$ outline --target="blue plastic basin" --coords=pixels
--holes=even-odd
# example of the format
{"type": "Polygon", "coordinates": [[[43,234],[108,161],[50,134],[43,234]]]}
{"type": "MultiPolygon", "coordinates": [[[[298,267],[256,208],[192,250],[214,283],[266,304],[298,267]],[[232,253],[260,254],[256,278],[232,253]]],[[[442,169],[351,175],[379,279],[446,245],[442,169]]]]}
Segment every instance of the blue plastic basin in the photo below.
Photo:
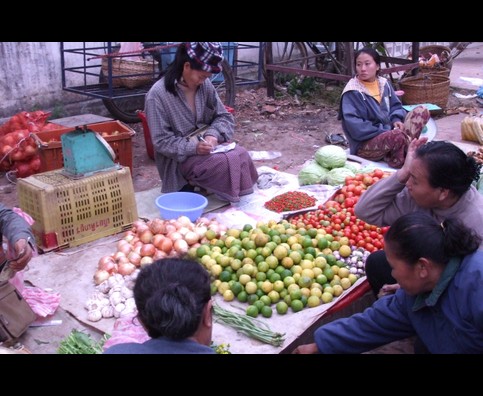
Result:
{"type": "Polygon", "coordinates": [[[204,209],[207,205],[208,201],[206,197],[197,193],[185,192],[174,192],[172,193],[168,193],[161,195],[156,198],[155,203],[159,210],[161,218],[166,220],[175,219],[181,216],[187,216],[194,223],[202,214],[204,209]]]}

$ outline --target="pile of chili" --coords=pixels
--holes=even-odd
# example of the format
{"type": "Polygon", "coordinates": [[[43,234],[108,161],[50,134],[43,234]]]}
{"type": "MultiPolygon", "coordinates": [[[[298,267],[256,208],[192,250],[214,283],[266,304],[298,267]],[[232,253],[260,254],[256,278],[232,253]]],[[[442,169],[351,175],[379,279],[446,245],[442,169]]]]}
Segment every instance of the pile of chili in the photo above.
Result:
{"type": "Polygon", "coordinates": [[[264,205],[267,209],[278,213],[282,212],[299,210],[307,208],[314,206],[316,202],[315,198],[303,192],[291,191],[279,195],[266,202],[264,205]]]}

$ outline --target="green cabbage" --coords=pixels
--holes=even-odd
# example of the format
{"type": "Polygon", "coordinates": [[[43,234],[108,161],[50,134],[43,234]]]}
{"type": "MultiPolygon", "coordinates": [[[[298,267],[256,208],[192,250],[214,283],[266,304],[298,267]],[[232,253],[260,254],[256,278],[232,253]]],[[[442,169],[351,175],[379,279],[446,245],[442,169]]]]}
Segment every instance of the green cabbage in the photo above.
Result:
{"type": "Polygon", "coordinates": [[[334,145],[328,145],[320,148],[316,151],[315,155],[315,159],[319,165],[325,168],[330,169],[343,167],[345,164],[347,159],[347,155],[344,149],[338,146],[334,145]]]}
{"type": "Polygon", "coordinates": [[[347,161],[344,166],[346,168],[351,170],[352,172],[357,173],[358,169],[360,168],[357,164],[353,162],[347,161]]]}
{"type": "Polygon", "coordinates": [[[483,174],[480,174],[480,177],[478,181],[476,186],[478,191],[482,194],[483,194],[483,174]]]}
{"type": "MultiPolygon", "coordinates": [[[[375,169],[379,169],[378,168],[377,166],[373,164],[370,164],[365,166],[360,168],[361,169],[356,170],[356,173],[364,174],[365,173],[370,173],[374,171],[375,169]]],[[[379,168],[380,170],[380,167],[379,168]]]]}
{"type": "Polygon", "coordinates": [[[326,184],[327,174],[329,170],[320,166],[316,161],[311,161],[301,169],[298,176],[299,185],[326,184]]]}
{"type": "Polygon", "coordinates": [[[350,169],[343,167],[339,168],[335,168],[329,171],[327,175],[327,184],[334,186],[341,185],[345,184],[345,178],[348,176],[354,177],[356,175],[350,169]]]}

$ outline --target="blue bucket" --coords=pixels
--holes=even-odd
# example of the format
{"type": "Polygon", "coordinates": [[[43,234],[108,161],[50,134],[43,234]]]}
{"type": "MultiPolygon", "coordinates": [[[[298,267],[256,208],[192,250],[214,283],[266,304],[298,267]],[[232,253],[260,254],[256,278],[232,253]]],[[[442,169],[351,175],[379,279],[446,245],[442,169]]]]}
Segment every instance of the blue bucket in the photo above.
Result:
{"type": "Polygon", "coordinates": [[[156,198],[155,203],[159,210],[161,218],[167,220],[179,218],[181,216],[187,216],[194,223],[202,214],[209,202],[205,196],[195,193],[187,192],[174,192],[172,193],[168,193],[161,195],[156,198]]]}

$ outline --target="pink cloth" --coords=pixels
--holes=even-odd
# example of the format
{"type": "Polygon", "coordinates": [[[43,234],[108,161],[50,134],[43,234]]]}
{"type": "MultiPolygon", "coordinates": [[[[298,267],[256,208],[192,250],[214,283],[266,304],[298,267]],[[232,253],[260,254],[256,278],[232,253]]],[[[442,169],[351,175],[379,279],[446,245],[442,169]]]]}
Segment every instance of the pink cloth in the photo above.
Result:
{"type": "Polygon", "coordinates": [[[24,275],[22,271],[16,273],[14,277],[9,280],[10,283],[15,286],[22,295],[25,300],[36,314],[39,317],[46,317],[55,313],[60,303],[60,293],[47,291],[37,287],[25,287],[24,282],[24,275]]]}
{"type": "Polygon", "coordinates": [[[113,331],[110,338],[106,342],[103,347],[104,350],[108,348],[113,345],[124,343],[142,343],[146,341],[150,338],[143,327],[139,322],[135,315],[128,315],[117,319],[114,324],[113,331]]]}

